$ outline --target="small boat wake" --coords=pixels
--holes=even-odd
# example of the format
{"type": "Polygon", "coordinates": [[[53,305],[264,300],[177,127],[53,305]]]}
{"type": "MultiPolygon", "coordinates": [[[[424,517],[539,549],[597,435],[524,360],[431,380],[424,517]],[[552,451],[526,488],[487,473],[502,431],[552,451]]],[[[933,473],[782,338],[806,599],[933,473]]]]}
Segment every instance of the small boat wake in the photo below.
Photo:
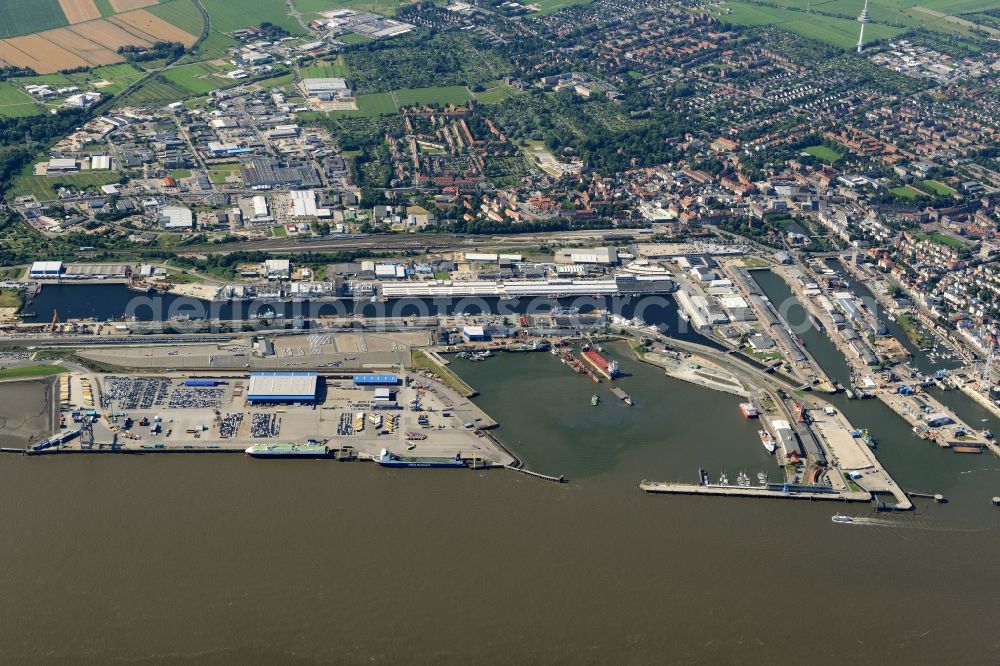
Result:
{"type": "Polygon", "coordinates": [[[837,514],[832,517],[832,522],[839,524],[872,527],[892,528],[947,532],[977,532],[984,531],[989,528],[978,528],[954,526],[945,526],[934,524],[924,520],[900,517],[896,519],[890,518],[859,516],[849,516],[837,514]]]}
{"type": "Polygon", "coordinates": [[[958,473],[959,476],[982,472],[1000,472],[1000,468],[976,468],[974,469],[966,470],[958,473]]]}

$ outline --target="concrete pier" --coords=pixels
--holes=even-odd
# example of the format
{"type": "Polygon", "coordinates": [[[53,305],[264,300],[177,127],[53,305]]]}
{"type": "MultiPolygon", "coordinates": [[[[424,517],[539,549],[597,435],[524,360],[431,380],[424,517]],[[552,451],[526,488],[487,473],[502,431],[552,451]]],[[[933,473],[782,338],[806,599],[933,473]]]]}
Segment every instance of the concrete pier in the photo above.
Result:
{"type": "Polygon", "coordinates": [[[863,491],[842,491],[816,492],[788,489],[778,483],[765,486],[732,486],[685,484],[649,481],[643,481],[638,485],[641,491],[656,494],[672,494],[716,496],[766,498],[777,499],[793,499],[819,501],[866,502],[871,501],[871,494],[863,491]]]}

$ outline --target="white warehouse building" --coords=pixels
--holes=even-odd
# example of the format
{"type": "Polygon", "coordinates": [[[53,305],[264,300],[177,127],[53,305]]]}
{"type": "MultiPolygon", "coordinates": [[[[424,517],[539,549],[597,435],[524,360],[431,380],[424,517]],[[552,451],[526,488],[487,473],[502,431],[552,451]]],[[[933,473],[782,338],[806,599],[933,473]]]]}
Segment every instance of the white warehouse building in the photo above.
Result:
{"type": "Polygon", "coordinates": [[[597,248],[569,249],[559,250],[555,256],[556,262],[562,263],[585,264],[613,265],[618,263],[617,249],[614,247],[599,247],[597,248]]]}
{"type": "Polygon", "coordinates": [[[193,228],[193,216],[192,212],[189,208],[181,206],[168,206],[160,209],[160,224],[163,229],[182,230],[189,230],[193,228]]]}
{"type": "Polygon", "coordinates": [[[60,261],[36,261],[31,266],[29,272],[29,277],[34,279],[57,278],[63,273],[63,263],[60,261]]]}

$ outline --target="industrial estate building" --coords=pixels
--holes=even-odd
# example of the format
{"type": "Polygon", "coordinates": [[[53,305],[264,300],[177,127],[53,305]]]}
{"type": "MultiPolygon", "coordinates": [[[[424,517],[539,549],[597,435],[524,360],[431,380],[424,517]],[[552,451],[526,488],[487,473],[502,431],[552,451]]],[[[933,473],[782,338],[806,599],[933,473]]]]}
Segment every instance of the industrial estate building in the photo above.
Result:
{"type": "Polygon", "coordinates": [[[191,209],[181,206],[168,206],[160,209],[160,224],[163,229],[172,230],[189,230],[193,228],[193,215],[191,209]]]}
{"type": "Polygon", "coordinates": [[[307,164],[291,164],[283,166],[273,159],[265,157],[256,157],[243,165],[242,174],[244,185],[248,188],[256,190],[267,190],[280,187],[322,187],[323,184],[315,168],[307,164]]]}
{"type": "Polygon", "coordinates": [[[321,101],[332,101],[338,99],[352,98],[352,93],[346,83],[345,79],[341,78],[308,78],[302,80],[301,87],[307,97],[318,99],[321,101]]]}

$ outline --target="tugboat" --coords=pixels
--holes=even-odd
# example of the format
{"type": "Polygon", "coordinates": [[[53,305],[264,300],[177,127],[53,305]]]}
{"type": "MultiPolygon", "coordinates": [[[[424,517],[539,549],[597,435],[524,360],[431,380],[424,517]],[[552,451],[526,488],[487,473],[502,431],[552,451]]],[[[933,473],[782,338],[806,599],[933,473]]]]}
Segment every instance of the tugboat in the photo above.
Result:
{"type": "Polygon", "coordinates": [[[862,430],[862,439],[866,445],[867,445],[873,450],[877,448],[877,443],[871,435],[867,428],[862,430]]]}
{"type": "Polygon", "coordinates": [[[591,404],[592,406],[596,406],[600,403],[600,399],[598,395],[594,394],[591,399],[591,404]]]}

